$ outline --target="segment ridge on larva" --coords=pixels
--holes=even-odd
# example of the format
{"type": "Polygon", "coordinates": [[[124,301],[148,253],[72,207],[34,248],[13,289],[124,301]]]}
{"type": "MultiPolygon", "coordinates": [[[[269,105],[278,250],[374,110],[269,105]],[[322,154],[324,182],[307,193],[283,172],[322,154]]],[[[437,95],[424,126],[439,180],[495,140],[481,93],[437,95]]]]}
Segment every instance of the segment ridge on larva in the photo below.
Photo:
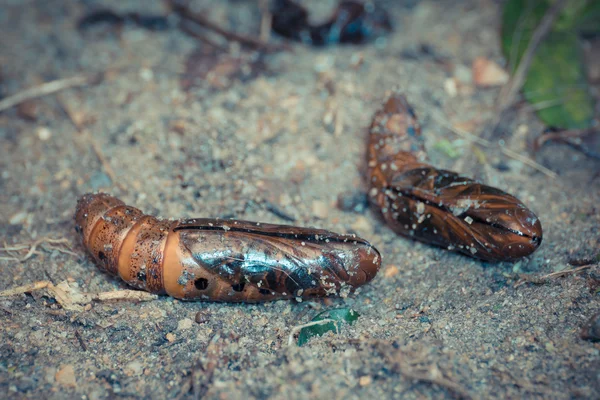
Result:
{"type": "Polygon", "coordinates": [[[510,194],[459,175],[455,172],[438,169],[426,163],[426,155],[416,114],[403,95],[395,93],[391,95],[380,110],[375,114],[370,127],[368,154],[368,173],[370,188],[370,200],[380,211],[391,228],[398,233],[421,241],[454,250],[476,258],[491,261],[500,261],[516,259],[533,253],[542,242],[542,228],[539,219],[519,200],[510,194]]]}
{"type": "Polygon", "coordinates": [[[77,231],[81,236],[83,244],[93,257],[99,267],[111,274],[119,276],[129,285],[155,293],[165,293],[180,299],[237,302],[255,302],[294,298],[309,298],[332,295],[344,295],[373,279],[379,269],[381,257],[378,251],[366,241],[353,235],[343,235],[323,230],[237,220],[215,219],[161,220],[140,211],[107,194],[85,194],[78,202],[75,218],[77,231]]]}

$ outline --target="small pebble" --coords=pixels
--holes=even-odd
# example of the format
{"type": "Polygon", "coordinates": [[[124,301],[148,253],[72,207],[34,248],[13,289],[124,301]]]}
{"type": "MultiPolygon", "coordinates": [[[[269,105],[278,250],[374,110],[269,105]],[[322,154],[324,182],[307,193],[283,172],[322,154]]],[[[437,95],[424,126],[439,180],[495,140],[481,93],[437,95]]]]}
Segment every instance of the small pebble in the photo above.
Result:
{"type": "Polygon", "coordinates": [[[600,341],[600,311],[590,318],[587,322],[583,327],[581,333],[581,338],[585,340],[589,340],[595,342],[600,341]]]}
{"type": "Polygon", "coordinates": [[[37,105],[35,101],[29,100],[23,102],[17,106],[17,113],[19,117],[27,121],[35,121],[37,118],[37,105]]]}
{"type": "Polygon", "coordinates": [[[16,225],[20,224],[24,222],[28,216],[28,213],[24,211],[22,211],[15,214],[9,218],[9,223],[12,225],[16,225]]]}
{"type": "Polygon", "coordinates": [[[399,270],[395,265],[388,265],[386,269],[384,271],[384,276],[388,278],[392,277],[398,274],[399,270]]]}
{"type": "Polygon", "coordinates": [[[201,324],[206,323],[210,321],[210,313],[206,311],[200,311],[196,313],[195,318],[195,322],[199,324],[201,324]]]}
{"type": "Polygon", "coordinates": [[[372,378],[369,376],[363,376],[359,378],[359,385],[364,387],[370,385],[372,382],[372,378]]]}
{"type": "Polygon", "coordinates": [[[37,134],[38,138],[42,141],[46,141],[50,139],[52,135],[52,133],[49,128],[45,127],[40,127],[39,129],[38,127],[37,134]]]}
{"type": "Polygon", "coordinates": [[[480,87],[491,87],[504,85],[509,79],[508,73],[496,63],[484,57],[477,57],[473,62],[472,67],[473,75],[475,84],[480,87]]]}
{"type": "Polygon", "coordinates": [[[317,218],[322,219],[326,219],[328,216],[328,205],[324,201],[318,200],[314,200],[312,204],[312,212],[317,218]]]}
{"type": "Polygon", "coordinates": [[[167,333],[165,337],[168,342],[173,343],[176,339],[175,335],[172,333],[167,333]]]}
{"type": "Polygon", "coordinates": [[[178,325],[177,329],[178,331],[190,329],[193,325],[193,323],[195,322],[188,318],[184,318],[184,319],[178,321],[178,325]]]}
{"type": "Polygon", "coordinates": [[[456,82],[453,78],[449,78],[444,81],[444,88],[447,94],[451,97],[456,97],[458,93],[456,82]]]}
{"type": "Polygon", "coordinates": [[[143,366],[141,362],[137,360],[135,361],[130,362],[125,366],[124,371],[128,376],[137,376],[142,374],[143,370],[143,366]]]}
{"type": "Polygon", "coordinates": [[[357,232],[364,235],[371,233],[372,229],[372,225],[370,220],[365,217],[361,215],[357,217],[355,221],[351,226],[352,229],[357,232]]]}
{"type": "Polygon", "coordinates": [[[63,365],[60,369],[55,376],[56,381],[62,386],[67,387],[76,387],[76,382],[75,373],[73,365],[63,365]]]}

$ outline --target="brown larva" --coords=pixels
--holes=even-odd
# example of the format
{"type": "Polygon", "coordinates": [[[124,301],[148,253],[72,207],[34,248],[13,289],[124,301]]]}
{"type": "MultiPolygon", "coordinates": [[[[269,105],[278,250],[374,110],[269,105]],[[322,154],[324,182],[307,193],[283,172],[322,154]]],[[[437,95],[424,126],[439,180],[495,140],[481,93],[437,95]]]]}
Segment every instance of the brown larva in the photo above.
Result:
{"type": "Polygon", "coordinates": [[[426,155],[417,118],[404,96],[394,93],[375,115],[370,128],[368,156],[368,164],[371,201],[381,212],[387,223],[398,233],[418,240],[461,252],[473,257],[489,261],[513,260],[533,253],[541,245],[542,229],[539,219],[519,200],[510,194],[459,175],[455,172],[438,169],[426,163],[426,155]]]}
{"type": "Polygon", "coordinates": [[[236,302],[255,302],[294,298],[309,298],[331,295],[342,295],[372,280],[379,268],[381,261],[380,253],[366,241],[353,235],[342,235],[323,230],[236,220],[213,219],[163,220],[142,213],[139,209],[128,206],[118,199],[106,194],[86,194],[78,201],[76,215],[76,229],[81,236],[83,243],[101,269],[120,277],[130,285],[154,293],[164,293],[180,299],[236,302]]]}

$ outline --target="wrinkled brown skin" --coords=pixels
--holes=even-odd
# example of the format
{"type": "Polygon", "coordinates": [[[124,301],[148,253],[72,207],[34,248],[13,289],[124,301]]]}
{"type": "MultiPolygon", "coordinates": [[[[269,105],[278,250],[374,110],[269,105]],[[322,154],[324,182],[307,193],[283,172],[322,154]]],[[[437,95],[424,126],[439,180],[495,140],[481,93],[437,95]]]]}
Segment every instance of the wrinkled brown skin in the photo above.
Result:
{"type": "Polygon", "coordinates": [[[381,258],[379,252],[366,241],[353,235],[342,235],[323,230],[236,220],[213,219],[163,220],[144,214],[109,194],[85,194],[78,202],[75,218],[77,231],[81,236],[83,244],[101,269],[120,277],[131,286],[158,294],[167,294],[180,299],[232,302],[259,302],[295,298],[310,298],[332,295],[344,295],[373,279],[379,269],[381,258]]]}
{"type": "Polygon", "coordinates": [[[426,163],[426,155],[417,118],[404,96],[394,93],[375,115],[370,128],[368,154],[368,172],[370,187],[370,200],[381,212],[385,220],[393,230],[402,235],[488,261],[508,261],[531,255],[542,242],[542,228],[539,219],[519,200],[511,195],[493,187],[487,186],[461,176],[454,172],[438,169],[426,163]]]}

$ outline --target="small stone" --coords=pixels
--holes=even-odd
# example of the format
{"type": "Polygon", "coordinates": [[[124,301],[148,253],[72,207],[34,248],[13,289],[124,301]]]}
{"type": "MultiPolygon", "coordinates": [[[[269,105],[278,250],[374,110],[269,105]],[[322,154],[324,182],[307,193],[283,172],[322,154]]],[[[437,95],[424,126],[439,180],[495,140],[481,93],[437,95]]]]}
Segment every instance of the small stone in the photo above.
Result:
{"type": "Polygon", "coordinates": [[[50,139],[52,135],[52,133],[49,128],[45,127],[40,127],[39,129],[38,127],[37,134],[38,138],[42,141],[46,141],[50,139]]]}
{"type": "Polygon", "coordinates": [[[37,102],[30,100],[20,103],[16,108],[18,116],[23,119],[29,121],[35,121],[37,118],[37,102]]]}
{"type": "Polygon", "coordinates": [[[178,325],[177,330],[180,331],[190,329],[193,325],[193,323],[195,322],[188,318],[184,318],[184,319],[178,321],[178,325]]]}
{"type": "Polygon", "coordinates": [[[175,335],[172,333],[167,333],[165,337],[168,342],[173,343],[176,339],[175,335]]]}
{"type": "Polygon", "coordinates": [[[473,62],[472,67],[473,75],[475,84],[480,87],[490,87],[505,85],[509,79],[508,73],[496,63],[484,57],[477,57],[473,62]]]}
{"type": "Polygon", "coordinates": [[[129,363],[125,366],[124,371],[127,376],[137,376],[142,374],[143,370],[143,366],[141,362],[136,360],[129,363]]]}
{"type": "Polygon", "coordinates": [[[286,207],[291,205],[292,203],[292,199],[289,194],[285,193],[282,193],[279,197],[279,203],[282,207],[286,207]]]}
{"type": "Polygon", "coordinates": [[[154,76],[153,72],[151,69],[147,68],[141,68],[139,74],[140,72],[140,76],[144,81],[148,82],[152,80],[154,76]]]}
{"type": "Polygon", "coordinates": [[[312,211],[315,216],[320,219],[326,219],[328,216],[328,205],[324,201],[318,200],[314,200],[312,204],[312,211]]]}
{"type": "Polygon", "coordinates": [[[451,97],[456,97],[458,93],[456,82],[454,78],[449,78],[444,81],[444,88],[447,94],[451,97]]]}
{"type": "Polygon", "coordinates": [[[367,234],[371,232],[372,228],[372,226],[370,220],[365,217],[361,215],[356,218],[354,223],[350,226],[354,231],[359,232],[363,234],[367,234]]]}
{"type": "Polygon", "coordinates": [[[76,387],[76,382],[75,373],[73,365],[63,365],[56,374],[55,377],[56,381],[62,386],[67,387],[76,387]]]}
{"type": "Polygon", "coordinates": [[[359,385],[364,387],[370,385],[372,382],[372,378],[369,376],[363,376],[359,378],[359,385]]]}
{"type": "Polygon", "coordinates": [[[392,277],[398,274],[399,270],[397,266],[393,265],[388,265],[384,272],[384,276],[388,278],[392,277]]]}
{"type": "Polygon", "coordinates": [[[25,221],[28,216],[28,212],[22,211],[15,214],[9,218],[9,223],[12,225],[16,225],[21,224],[25,221]]]}
{"type": "Polygon", "coordinates": [[[589,340],[595,342],[600,341],[600,312],[598,312],[590,318],[590,319],[584,326],[581,333],[581,338],[585,340],[589,340]]]}
{"type": "Polygon", "coordinates": [[[201,324],[206,323],[210,321],[210,313],[206,311],[200,311],[196,313],[195,318],[195,322],[199,324],[201,324]]]}
{"type": "Polygon", "coordinates": [[[293,167],[289,173],[288,177],[291,182],[296,184],[300,184],[301,183],[306,179],[307,175],[306,164],[302,161],[298,161],[294,167],[293,167]]]}
{"type": "Polygon", "coordinates": [[[185,134],[187,126],[185,121],[180,119],[179,120],[175,120],[170,123],[170,130],[178,134],[183,136],[185,134]]]}

